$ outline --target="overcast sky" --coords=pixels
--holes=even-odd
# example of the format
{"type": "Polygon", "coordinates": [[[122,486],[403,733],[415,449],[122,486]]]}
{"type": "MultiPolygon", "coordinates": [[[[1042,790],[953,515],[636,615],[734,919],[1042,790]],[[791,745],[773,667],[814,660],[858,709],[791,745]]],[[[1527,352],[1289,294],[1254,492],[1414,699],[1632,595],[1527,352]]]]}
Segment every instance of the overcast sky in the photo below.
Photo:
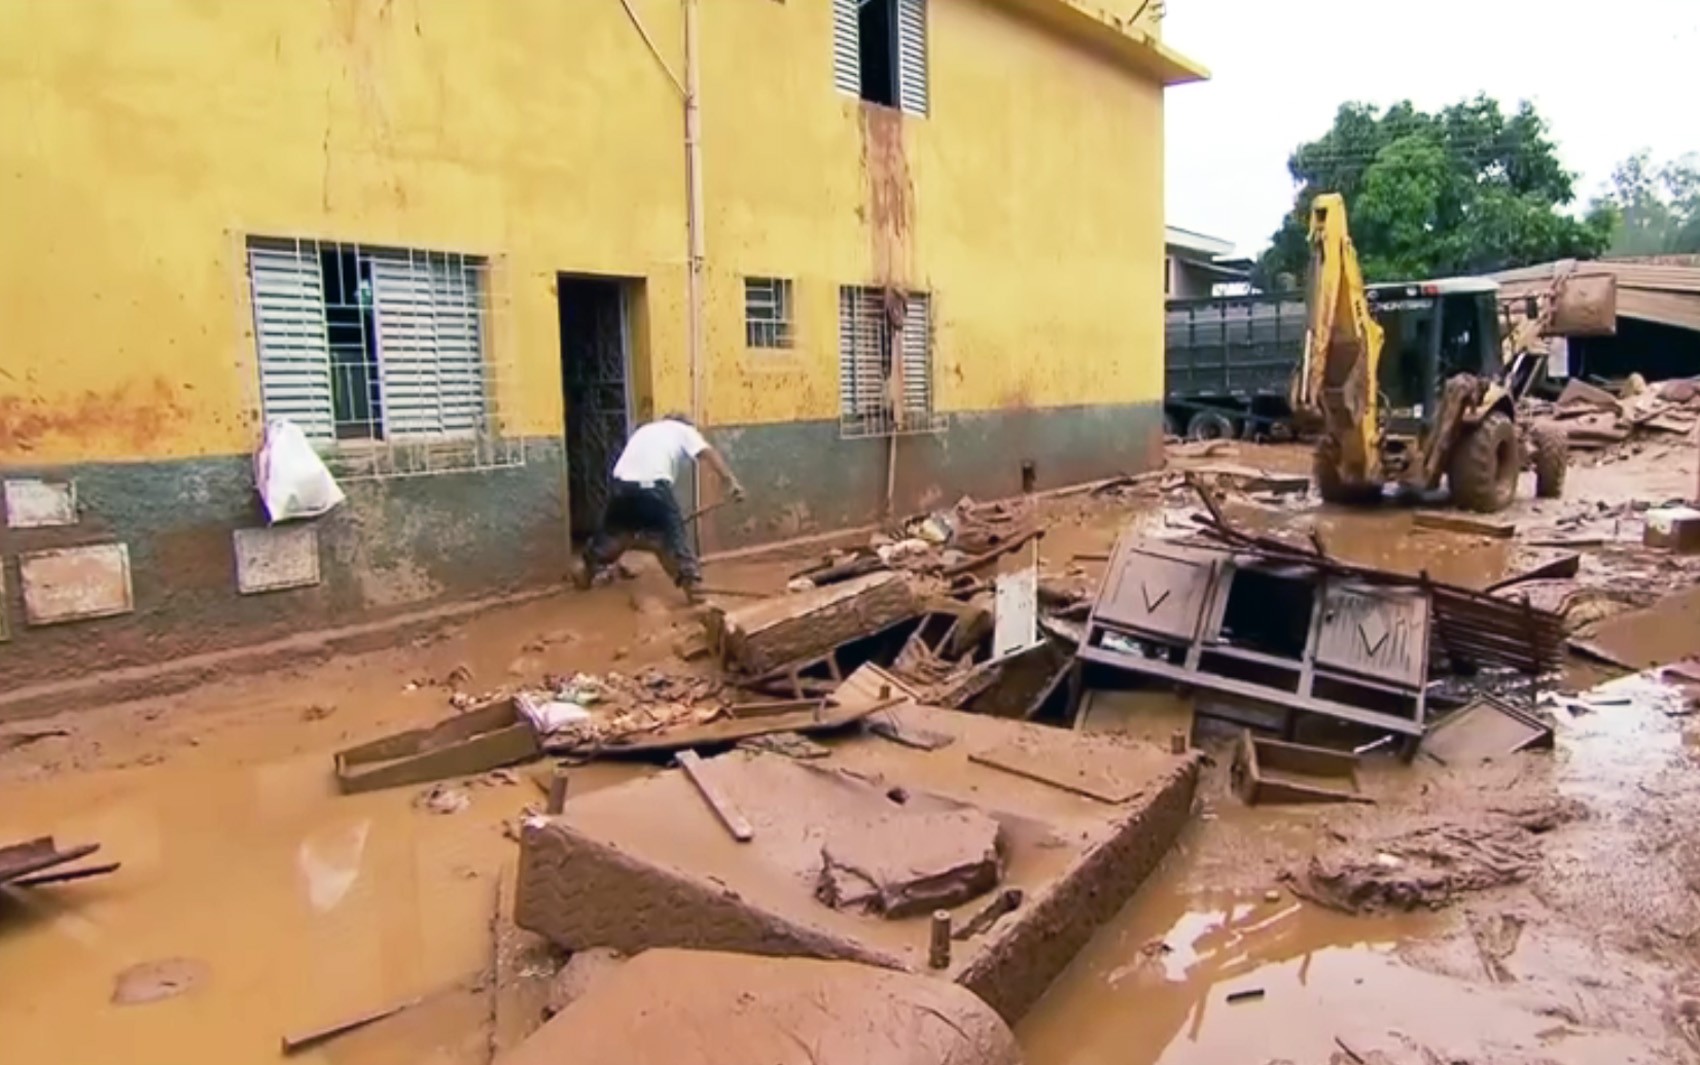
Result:
{"type": "Polygon", "coordinates": [[[1166,111],[1167,221],[1171,224],[1232,240],[1242,255],[1260,251],[1290,205],[1294,191],[1284,165],[1293,147],[1326,131],[1339,102],[1352,99],[1384,104],[1406,97],[1430,110],[1483,90],[1507,104],[1529,98],[1549,121],[1564,164],[1579,174],[1578,191],[1584,201],[1599,189],[1618,160],[1645,146],[1664,157],[1700,149],[1700,0],[1564,0],[1168,0],[1163,27],[1164,41],[1211,69],[1212,81],[1170,89],[1166,111]]]}

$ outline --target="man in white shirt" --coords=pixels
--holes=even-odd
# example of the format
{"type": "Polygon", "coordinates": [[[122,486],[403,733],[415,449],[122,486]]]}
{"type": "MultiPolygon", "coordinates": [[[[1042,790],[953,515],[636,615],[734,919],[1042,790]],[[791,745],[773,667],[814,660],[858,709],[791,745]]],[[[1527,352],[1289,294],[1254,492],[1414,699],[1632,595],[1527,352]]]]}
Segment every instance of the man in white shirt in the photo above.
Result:
{"type": "Polygon", "coordinates": [[[672,485],[687,461],[712,466],[732,500],[742,501],[744,489],[723,458],[684,415],[673,413],[638,428],[629,438],[613,470],[610,495],[600,528],[585,547],[582,584],[590,584],[612,569],[626,550],[637,548],[655,553],[666,571],[693,602],[702,576],[672,485]]]}

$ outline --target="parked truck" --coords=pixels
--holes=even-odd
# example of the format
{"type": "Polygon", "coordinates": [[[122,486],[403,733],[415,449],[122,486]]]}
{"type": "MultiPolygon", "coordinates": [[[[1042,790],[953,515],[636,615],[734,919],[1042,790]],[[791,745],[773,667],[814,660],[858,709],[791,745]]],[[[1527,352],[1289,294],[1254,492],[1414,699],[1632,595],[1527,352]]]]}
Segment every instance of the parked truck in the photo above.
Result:
{"type": "Polygon", "coordinates": [[[1292,434],[1290,386],[1305,347],[1306,306],[1301,292],[1174,300],[1167,303],[1165,338],[1165,432],[1193,439],[1284,437],[1292,434]]]}

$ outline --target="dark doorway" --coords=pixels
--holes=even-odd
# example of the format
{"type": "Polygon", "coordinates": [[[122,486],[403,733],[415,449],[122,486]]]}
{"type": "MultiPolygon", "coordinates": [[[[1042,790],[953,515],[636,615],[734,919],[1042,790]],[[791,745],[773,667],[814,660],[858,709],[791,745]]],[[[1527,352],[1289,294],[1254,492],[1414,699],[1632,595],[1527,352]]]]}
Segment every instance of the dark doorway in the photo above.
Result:
{"type": "Polygon", "coordinates": [[[860,96],[870,102],[894,107],[898,105],[897,66],[897,23],[896,0],[862,0],[858,12],[860,96]]]}
{"type": "Polygon", "coordinates": [[[565,416],[565,434],[571,531],[575,540],[594,532],[607,501],[609,476],[631,428],[630,339],[627,299],[628,283],[620,280],[557,275],[557,294],[565,416]]]}

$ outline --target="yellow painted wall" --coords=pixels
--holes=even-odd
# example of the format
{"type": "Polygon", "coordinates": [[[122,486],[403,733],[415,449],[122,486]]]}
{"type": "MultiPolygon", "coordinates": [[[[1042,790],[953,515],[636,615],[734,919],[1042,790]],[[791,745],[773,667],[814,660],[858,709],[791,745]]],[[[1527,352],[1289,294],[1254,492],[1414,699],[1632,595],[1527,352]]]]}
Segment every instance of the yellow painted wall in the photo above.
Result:
{"type": "MultiPolygon", "coordinates": [[[[508,433],[553,434],[561,427],[554,275],[560,270],[646,277],[644,335],[657,409],[687,406],[684,172],[680,100],[615,0],[267,0],[0,0],[0,360],[0,461],[36,463],[230,454],[250,450],[258,433],[257,378],[241,253],[246,235],[299,236],[488,254],[496,261],[493,342],[502,422],[508,433]]],[[[901,121],[914,216],[893,280],[935,293],[939,405],[945,410],[1154,400],[1161,381],[1161,89],[1033,28],[995,0],[931,0],[931,115],[901,121]]],[[[837,416],[836,286],[876,280],[862,104],[833,90],[828,0],[702,0],[704,153],[708,210],[708,417],[719,425],[837,416]],[[800,344],[783,357],[743,349],[742,278],[746,273],[797,278],[800,344]]],[[[633,0],[668,62],[683,69],[679,0],[633,0]]]]}
{"type": "MultiPolygon", "coordinates": [[[[36,462],[229,454],[251,450],[258,433],[257,376],[243,271],[244,235],[304,236],[488,254],[496,260],[492,356],[501,378],[497,407],[511,433],[558,433],[561,421],[554,277],[557,269],[645,276],[655,363],[664,373],[684,352],[684,204],[679,101],[613,0],[318,0],[0,0],[0,286],[0,461],[36,462]]],[[[671,0],[633,0],[659,38],[680,40],[679,6],[671,0]]]]}
{"type": "MultiPolygon", "coordinates": [[[[914,227],[901,254],[910,287],[934,293],[936,403],[949,411],[1156,400],[1162,380],[1162,89],[1033,26],[994,0],[930,0],[930,114],[902,118],[905,154],[913,187],[914,227]]],[[[709,256],[715,272],[710,294],[709,411],[714,421],[731,424],[837,417],[837,287],[877,280],[861,102],[831,89],[830,3],[763,3],[711,4],[705,31],[704,103],[709,256]],[[743,348],[741,274],[794,276],[801,306],[797,349],[786,356],[743,348]]]]}

